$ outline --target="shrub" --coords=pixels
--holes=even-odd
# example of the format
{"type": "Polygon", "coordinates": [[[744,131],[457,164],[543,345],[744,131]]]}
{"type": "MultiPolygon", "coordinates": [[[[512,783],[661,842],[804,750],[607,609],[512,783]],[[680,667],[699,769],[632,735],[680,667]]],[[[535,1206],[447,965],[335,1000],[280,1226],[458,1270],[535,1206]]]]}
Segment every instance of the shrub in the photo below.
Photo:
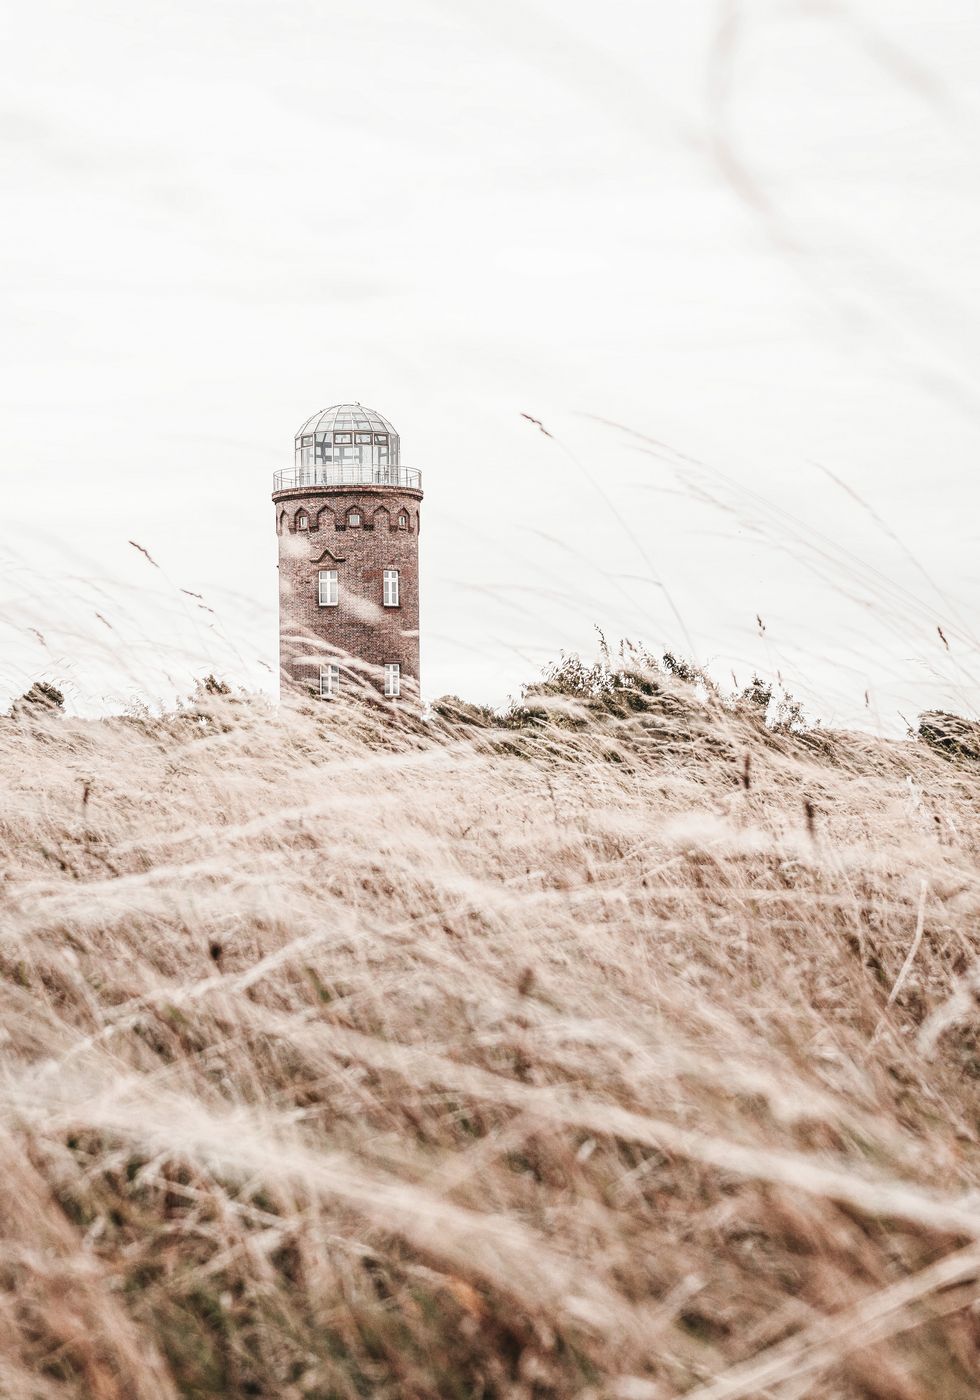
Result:
{"type": "Polygon", "coordinates": [[[919,739],[935,750],[949,757],[974,762],[980,760],[980,723],[944,711],[928,711],[919,715],[917,732],[919,739]]]}
{"type": "Polygon", "coordinates": [[[64,696],[61,690],[47,682],[40,681],[34,683],[25,694],[13,703],[10,712],[16,714],[43,713],[59,713],[64,711],[64,696]]]}

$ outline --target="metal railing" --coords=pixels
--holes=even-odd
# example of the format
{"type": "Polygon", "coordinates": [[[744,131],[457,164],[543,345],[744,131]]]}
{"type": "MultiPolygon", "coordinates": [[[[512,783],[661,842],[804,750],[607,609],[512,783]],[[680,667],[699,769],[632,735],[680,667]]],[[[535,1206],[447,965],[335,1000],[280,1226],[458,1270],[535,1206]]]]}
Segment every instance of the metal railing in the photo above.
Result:
{"type": "Polygon", "coordinates": [[[383,465],[352,463],[329,463],[279,470],[274,473],[274,491],[296,488],[339,485],[378,485],[421,489],[421,474],[419,470],[397,465],[383,465]]]}

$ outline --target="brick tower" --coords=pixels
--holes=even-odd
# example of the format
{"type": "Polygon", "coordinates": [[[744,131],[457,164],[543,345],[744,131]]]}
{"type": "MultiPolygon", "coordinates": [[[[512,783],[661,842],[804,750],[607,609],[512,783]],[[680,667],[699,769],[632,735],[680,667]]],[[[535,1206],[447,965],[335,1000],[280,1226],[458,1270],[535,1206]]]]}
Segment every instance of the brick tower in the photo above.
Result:
{"type": "Polygon", "coordinates": [[[273,497],[279,541],[280,615],[280,672],[283,686],[293,685],[332,699],[342,694],[383,695],[391,699],[418,695],[419,647],[418,537],[422,494],[420,471],[401,466],[399,435],[383,416],[358,404],[340,404],[313,415],[296,433],[294,467],[275,472],[273,497]]]}

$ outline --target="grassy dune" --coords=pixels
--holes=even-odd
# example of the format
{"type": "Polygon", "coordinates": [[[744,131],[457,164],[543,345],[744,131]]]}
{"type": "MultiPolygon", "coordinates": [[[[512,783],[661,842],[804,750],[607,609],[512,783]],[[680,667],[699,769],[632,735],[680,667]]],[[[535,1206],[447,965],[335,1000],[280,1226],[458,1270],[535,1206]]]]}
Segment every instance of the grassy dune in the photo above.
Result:
{"type": "Polygon", "coordinates": [[[757,706],[730,707],[665,674],[618,698],[552,692],[506,726],[462,706],[395,729],[370,712],[209,696],[179,715],[88,721],[29,712],[0,722],[0,1011],[3,1109],[0,1271],[0,1394],[6,1397],[275,1397],[619,1397],[874,1397],[878,1400],[966,1400],[980,1389],[980,1144],[977,1137],[980,770],[911,742],[767,730],[757,706]]]}

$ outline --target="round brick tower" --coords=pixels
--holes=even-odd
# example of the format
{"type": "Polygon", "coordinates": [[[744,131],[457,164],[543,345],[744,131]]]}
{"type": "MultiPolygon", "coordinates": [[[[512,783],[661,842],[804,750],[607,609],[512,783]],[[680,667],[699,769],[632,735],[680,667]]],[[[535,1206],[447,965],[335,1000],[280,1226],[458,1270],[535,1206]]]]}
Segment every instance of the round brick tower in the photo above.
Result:
{"type": "Polygon", "coordinates": [[[419,675],[418,539],[422,493],[420,471],[401,466],[399,435],[383,416],[358,404],[340,404],[313,415],[296,433],[294,467],[275,472],[273,497],[279,541],[280,616],[280,672],[283,686],[298,686],[329,699],[344,694],[383,695],[390,699],[417,696],[419,675]]]}

